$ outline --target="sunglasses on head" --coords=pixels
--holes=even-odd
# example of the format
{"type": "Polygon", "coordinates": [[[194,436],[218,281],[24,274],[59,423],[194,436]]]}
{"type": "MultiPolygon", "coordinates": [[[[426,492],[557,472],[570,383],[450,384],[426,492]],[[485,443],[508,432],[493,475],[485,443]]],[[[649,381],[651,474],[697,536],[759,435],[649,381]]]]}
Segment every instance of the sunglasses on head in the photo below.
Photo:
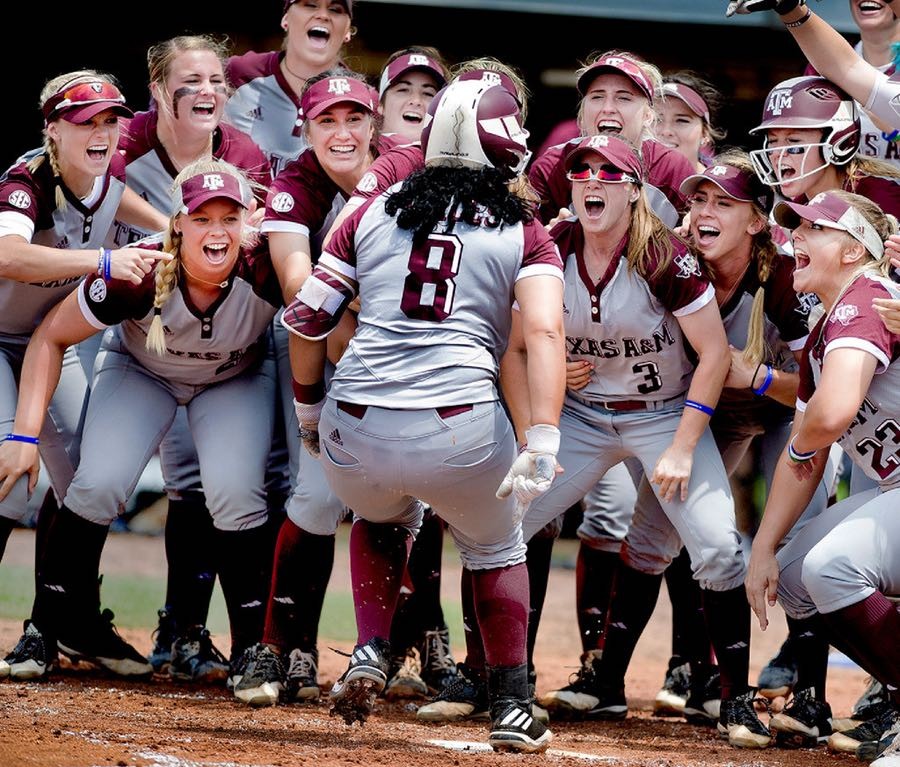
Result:
{"type": "Polygon", "coordinates": [[[600,181],[604,183],[626,183],[626,182],[637,183],[637,178],[611,165],[604,165],[595,171],[586,163],[574,164],[567,174],[567,178],[571,181],[586,182],[592,180],[600,181]]]}
{"type": "Polygon", "coordinates": [[[95,103],[99,101],[120,103],[124,105],[125,101],[124,97],[116,86],[106,81],[90,81],[79,83],[49,98],[43,107],[44,116],[48,118],[58,113],[74,107],[95,103]]]}

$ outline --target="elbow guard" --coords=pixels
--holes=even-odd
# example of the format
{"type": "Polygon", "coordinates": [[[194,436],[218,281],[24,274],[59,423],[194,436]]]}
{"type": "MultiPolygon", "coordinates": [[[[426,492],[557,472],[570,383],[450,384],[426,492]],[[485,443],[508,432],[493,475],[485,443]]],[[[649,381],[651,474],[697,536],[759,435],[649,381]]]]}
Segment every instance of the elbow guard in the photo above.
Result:
{"type": "Polygon", "coordinates": [[[336,275],[317,266],[295,297],[285,310],[281,321],[285,328],[291,332],[308,340],[320,340],[326,337],[336,326],[346,308],[356,295],[353,288],[336,275]]]}

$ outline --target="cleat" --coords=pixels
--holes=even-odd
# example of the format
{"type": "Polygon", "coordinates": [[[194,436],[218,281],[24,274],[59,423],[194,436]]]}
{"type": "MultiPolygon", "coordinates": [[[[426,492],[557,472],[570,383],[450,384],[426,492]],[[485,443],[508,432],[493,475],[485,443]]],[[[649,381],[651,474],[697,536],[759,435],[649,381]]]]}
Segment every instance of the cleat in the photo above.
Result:
{"type": "Polygon", "coordinates": [[[888,701],[883,685],[873,677],[869,677],[866,689],[853,706],[850,717],[833,719],[832,726],[834,731],[843,732],[854,728],[880,714],[888,701]]]}
{"type": "Polygon", "coordinates": [[[59,650],[75,662],[87,661],[117,675],[125,677],[140,677],[152,674],[153,668],[146,658],[120,636],[113,622],[114,615],[111,610],[105,609],[100,613],[92,617],[79,633],[74,636],[58,640],[59,650]]]}
{"type": "Polygon", "coordinates": [[[869,719],[856,727],[844,732],[833,732],[827,742],[828,750],[845,753],[856,753],[860,746],[865,743],[878,742],[886,731],[892,728],[900,719],[900,711],[891,704],[887,702],[881,705],[877,713],[869,719]]]}
{"type": "Polygon", "coordinates": [[[716,726],[720,718],[721,706],[721,696],[720,679],[717,667],[711,666],[705,674],[697,672],[700,677],[692,682],[692,689],[685,704],[683,714],[687,722],[695,725],[706,726],[716,726]]]}
{"type": "Polygon", "coordinates": [[[811,748],[825,741],[832,733],[830,704],[815,699],[815,689],[809,688],[795,693],[789,705],[782,711],[771,717],[769,727],[775,736],[777,744],[781,746],[811,748]]]}
{"type": "Polygon", "coordinates": [[[152,635],[152,647],[147,659],[153,669],[154,673],[162,674],[166,673],[172,660],[174,642],[179,638],[175,621],[167,610],[163,608],[158,611],[158,624],[152,635]]]}
{"type": "Polygon", "coordinates": [[[458,663],[457,668],[457,676],[452,683],[448,685],[430,702],[420,707],[416,715],[417,719],[430,722],[453,722],[468,719],[486,719],[490,718],[486,683],[481,676],[464,663],[458,663]]]}
{"type": "Polygon", "coordinates": [[[628,710],[623,688],[612,688],[599,682],[594,664],[596,657],[592,651],[582,656],[582,666],[575,674],[573,680],[563,688],[546,693],[538,699],[539,704],[548,711],[549,715],[565,718],[591,718],[607,720],[623,719],[627,716],[628,710]]]}
{"type": "Polygon", "coordinates": [[[662,717],[682,716],[690,693],[690,664],[685,663],[672,667],[670,662],[670,667],[667,673],[662,687],[655,697],[653,709],[653,715],[662,717]]]}
{"type": "Polygon", "coordinates": [[[510,699],[502,699],[492,706],[492,715],[491,730],[488,741],[494,750],[524,753],[538,753],[546,750],[552,738],[552,732],[533,716],[527,702],[510,699]]]}
{"type": "Polygon", "coordinates": [[[308,702],[318,699],[320,692],[317,680],[318,653],[315,648],[308,652],[296,648],[289,653],[286,683],[284,691],[285,698],[290,701],[308,702]]]}
{"type": "Polygon", "coordinates": [[[438,630],[426,631],[422,643],[418,648],[421,665],[420,675],[430,694],[438,694],[457,678],[457,665],[451,655],[449,633],[447,627],[438,630]]]}
{"type": "Polygon", "coordinates": [[[208,630],[201,626],[196,626],[173,644],[171,661],[169,665],[169,676],[176,681],[194,682],[212,684],[225,681],[229,672],[229,666],[223,655],[213,644],[208,630]]]}
{"type": "Polygon", "coordinates": [[[425,698],[428,694],[428,687],[422,679],[419,672],[419,664],[411,649],[407,654],[394,658],[392,662],[393,673],[388,680],[384,692],[385,699],[394,700],[416,698],[425,698]]]}
{"type": "Polygon", "coordinates": [[[257,643],[247,650],[247,662],[239,681],[234,687],[235,698],[252,707],[275,706],[285,686],[285,671],[280,654],[267,645],[257,643]]]}
{"type": "Polygon", "coordinates": [[[759,694],[769,700],[779,697],[787,697],[797,682],[797,667],[789,637],[782,645],[778,652],[766,665],[760,672],[758,683],[759,694]]]}
{"type": "Polygon", "coordinates": [[[226,681],[226,688],[233,691],[241,681],[244,674],[254,653],[254,645],[236,653],[233,650],[229,665],[229,672],[226,681]]]}
{"type": "Polygon", "coordinates": [[[900,767],[900,722],[896,722],[892,728],[885,732],[881,739],[875,744],[865,743],[861,744],[856,753],[857,757],[860,761],[871,762],[872,767],[900,767]]]}
{"type": "Polygon", "coordinates": [[[330,693],[331,705],[330,715],[342,717],[347,725],[351,725],[357,720],[363,725],[374,708],[375,699],[384,689],[387,682],[387,674],[390,668],[390,647],[388,642],[381,638],[376,637],[361,645],[357,645],[350,657],[350,662],[346,671],[335,683],[330,693]]]}
{"type": "Polygon", "coordinates": [[[770,731],[760,721],[754,706],[756,699],[755,689],[750,689],[746,693],[722,701],[718,730],[722,735],[727,737],[730,745],[741,748],[764,748],[771,744],[772,738],[770,731]]]}
{"type": "Polygon", "coordinates": [[[0,663],[0,676],[22,681],[42,679],[57,665],[57,650],[54,644],[47,641],[31,620],[25,620],[23,628],[23,634],[12,651],[0,663]]]}

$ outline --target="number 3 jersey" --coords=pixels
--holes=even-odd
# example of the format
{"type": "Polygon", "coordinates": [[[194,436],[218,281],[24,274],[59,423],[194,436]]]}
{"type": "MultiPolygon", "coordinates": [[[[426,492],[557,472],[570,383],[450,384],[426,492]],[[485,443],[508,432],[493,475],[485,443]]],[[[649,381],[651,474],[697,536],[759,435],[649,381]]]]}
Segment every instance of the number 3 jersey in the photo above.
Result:
{"type": "Polygon", "coordinates": [[[862,470],[886,490],[900,485],[900,407],[900,336],[887,330],[872,306],[873,298],[900,298],[900,286],[873,272],[864,272],[858,276],[838,300],[832,310],[821,318],[809,335],[801,368],[797,404],[797,411],[804,412],[819,382],[825,358],[832,351],[843,348],[858,349],[874,356],[877,362],[874,376],[857,414],[839,440],[841,447],[862,470]]]}
{"type": "MultiPolygon", "coordinates": [[[[353,403],[401,409],[422,409],[497,400],[498,362],[508,343],[516,280],[536,275],[550,275],[562,279],[562,264],[556,247],[538,221],[498,227],[487,213],[478,225],[457,221],[451,232],[440,226],[423,244],[414,245],[411,231],[403,229],[384,210],[387,194],[368,201],[341,226],[320,258],[314,277],[324,268],[358,283],[361,306],[356,331],[337,367],[328,392],[332,398],[353,403]]],[[[296,316],[297,298],[285,312],[285,321],[293,332],[308,336],[303,327],[292,327],[290,318],[296,316]]]]}
{"type": "Polygon", "coordinates": [[[684,244],[672,237],[673,255],[660,274],[653,276],[661,257],[658,253],[649,252],[648,278],[629,268],[625,257],[627,239],[623,240],[605,275],[595,284],[589,275],[584,260],[584,233],[577,220],[566,220],[554,227],[551,234],[565,260],[565,325],[567,358],[571,361],[586,359],[596,367],[590,381],[577,395],[588,400],[607,401],[633,399],[664,400],[679,396],[687,390],[694,367],[686,352],[684,339],[676,318],[693,313],[714,299],[714,289],[702,275],[697,261],[684,244]]]}

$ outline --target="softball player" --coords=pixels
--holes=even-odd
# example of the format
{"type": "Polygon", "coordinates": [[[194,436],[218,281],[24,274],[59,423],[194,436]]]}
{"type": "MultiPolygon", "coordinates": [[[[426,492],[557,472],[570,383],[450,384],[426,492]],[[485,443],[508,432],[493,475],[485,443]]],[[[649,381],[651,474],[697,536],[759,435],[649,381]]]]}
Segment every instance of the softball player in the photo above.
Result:
{"type": "Polygon", "coordinates": [[[710,83],[689,70],[665,75],[663,81],[659,123],[656,130],[657,137],[663,144],[679,151],[693,164],[697,172],[701,172],[710,165],[715,151],[715,143],[725,138],[726,132],[715,125],[722,100],[722,94],[710,83]]]}
{"type": "Polygon", "coordinates": [[[427,108],[437,91],[445,85],[449,78],[449,73],[438,51],[431,47],[413,46],[394,52],[388,59],[382,69],[379,79],[379,96],[378,111],[382,118],[381,131],[386,134],[395,134],[411,142],[419,142],[423,127],[427,108]]]}
{"type": "MultiPolygon", "coordinates": [[[[251,139],[230,125],[220,123],[227,97],[224,69],[226,46],[208,36],[180,36],[158,43],[148,50],[148,67],[153,108],[136,114],[123,131],[118,148],[125,158],[128,186],[161,211],[170,207],[174,177],[185,165],[210,155],[244,170],[257,191],[258,203],[263,204],[271,176],[268,161],[251,139]]],[[[174,424],[160,446],[160,459],[169,500],[165,531],[168,572],[165,606],[160,612],[160,620],[148,660],[157,672],[166,670],[180,680],[208,681],[226,676],[227,666],[221,662],[204,627],[215,581],[213,525],[203,497],[198,461],[184,407],[179,407],[174,424]]],[[[110,233],[112,245],[133,242],[153,233],[116,221],[110,233]]]]}
{"type": "Polygon", "coordinates": [[[295,371],[301,426],[321,432],[321,460],[330,484],[357,515],[351,535],[351,562],[359,640],[347,670],[330,693],[335,710],[349,722],[369,716],[375,693],[385,685],[390,651],[387,639],[410,541],[420,524],[422,498],[447,522],[473,580],[479,620],[485,640],[492,705],[491,745],[500,750],[539,751],[547,747],[551,733],[531,716],[526,667],[527,580],[517,506],[511,498],[495,499],[493,491],[522,500],[549,485],[555,472],[556,426],[564,380],[559,256],[544,230],[530,215],[530,204],[510,191],[505,182],[519,174],[528,156],[517,101],[503,88],[479,80],[454,82],[434,98],[423,137],[426,167],[393,192],[368,202],[334,235],[313,274],[283,317],[289,328],[300,335],[305,353],[295,371]],[[506,343],[513,298],[521,304],[532,361],[527,378],[532,405],[527,449],[514,463],[514,437],[495,388],[499,354],[506,343]],[[323,399],[321,340],[335,325],[359,284],[361,303],[359,327],[323,399]],[[490,128],[499,122],[507,127],[503,133],[490,128]]]}
{"type": "MultiPolygon", "coordinates": [[[[761,525],[755,538],[746,580],[748,596],[763,629],[767,624],[767,608],[779,600],[789,616],[821,620],[835,645],[886,686],[892,704],[880,721],[885,731],[900,720],[900,672],[894,643],[884,638],[898,636],[900,615],[888,598],[900,595],[900,576],[894,543],[900,533],[896,511],[899,462],[892,436],[898,408],[897,360],[900,338],[881,323],[876,305],[900,297],[900,290],[886,275],[890,264],[884,256],[883,240],[896,231],[896,221],[889,220],[871,200],[834,190],[815,196],[808,204],[780,203],[775,210],[776,221],[793,231],[796,289],[818,294],[826,311],[812,330],[806,346],[797,401],[797,414],[785,454],[778,466],[761,525]],[[778,550],[778,544],[800,515],[822,474],[830,445],[836,440],[878,487],[849,497],[826,510],[778,550]]],[[[828,744],[840,751],[859,743],[852,732],[832,735],[828,744]]],[[[895,765],[899,743],[895,737],[892,757],[887,756],[874,764],[895,765]]],[[[794,726],[781,715],[772,718],[773,730],[794,726]]]]}
{"type": "MultiPolygon", "coordinates": [[[[582,136],[605,134],[620,136],[639,147],[646,176],[646,193],[654,210],[667,225],[675,227],[687,205],[679,190],[680,182],[695,171],[694,167],[683,155],[659,142],[652,134],[658,117],[655,106],[662,93],[662,78],[657,68],[628,52],[610,51],[593,58],[578,73],[578,91],[582,98],[579,106],[578,120],[582,136]]],[[[571,197],[571,185],[566,177],[565,163],[567,155],[577,147],[579,142],[578,137],[564,144],[555,146],[536,159],[529,171],[529,179],[541,199],[540,216],[545,223],[557,217],[561,208],[568,208],[571,197]]]]}
{"type": "MultiPolygon", "coordinates": [[[[125,187],[124,165],[114,151],[119,133],[119,118],[132,115],[120,91],[108,76],[89,70],[66,73],[50,80],[42,90],[40,102],[45,124],[43,146],[24,155],[0,176],[0,247],[5,265],[0,273],[0,290],[6,310],[0,331],[3,434],[11,432],[23,354],[30,336],[50,308],[73,289],[84,275],[103,267],[105,252],[98,250],[115,216],[149,227],[161,225],[165,218],[125,187]]],[[[77,463],[78,439],[88,381],[74,349],[65,358],[60,386],[50,405],[49,417],[41,434],[41,453],[57,498],[63,498],[77,463]]],[[[3,488],[5,498],[0,504],[0,557],[14,525],[27,515],[27,496],[34,487],[33,482],[9,480],[3,488]]],[[[136,280],[154,259],[145,252],[127,248],[110,252],[108,266],[115,278],[136,280]]]]}
{"type": "Polygon", "coordinates": [[[312,77],[339,65],[342,46],[351,39],[353,0],[284,0],[281,24],[285,37],[282,51],[259,53],[252,51],[229,59],[227,69],[228,80],[234,89],[226,107],[226,119],[249,136],[266,154],[276,175],[292,160],[296,159],[307,146],[300,103],[301,93],[312,77]]]}
{"type": "MultiPolygon", "coordinates": [[[[601,372],[579,392],[568,391],[560,422],[564,475],[532,505],[522,524],[526,539],[582,497],[611,466],[632,455],[639,459],[664,513],[635,515],[625,543],[602,656],[572,686],[540,698],[542,704],[596,717],[625,717],[624,674],[635,644],[654,607],[662,572],[684,542],[690,554],[695,578],[700,582],[712,640],[720,663],[724,697],[720,725],[733,741],[744,731],[768,738],[752,707],[753,691],[748,688],[749,616],[743,585],[744,569],[726,472],[708,427],[731,359],[712,287],[703,277],[693,254],[651,212],[642,189],[642,163],[633,147],[615,136],[600,135],[584,138],[566,160],[577,220],[560,223],[551,234],[566,257],[566,348],[570,359],[589,359],[601,372]],[[685,338],[697,353],[696,369],[684,351],[685,338]]],[[[517,424],[527,412],[527,402],[516,383],[519,360],[508,353],[504,368],[504,390],[517,424]]]]}
{"type": "Polygon", "coordinates": [[[62,506],[47,532],[44,555],[38,567],[36,597],[27,634],[7,659],[12,677],[22,668],[46,673],[58,649],[71,657],[88,659],[115,673],[131,676],[149,673],[152,666],[111,628],[109,611],[100,611],[98,575],[100,556],[111,521],[121,511],[148,461],[171,424],[179,404],[185,404],[198,455],[203,485],[216,528],[216,563],[229,613],[232,638],[231,677],[241,675],[243,650],[260,639],[268,562],[264,473],[272,437],[274,372],[263,367],[266,331],[281,301],[281,290],[266,248],[250,250],[241,243],[249,233],[243,218],[253,196],[241,172],[224,162],[207,160],[189,165],[176,179],[174,208],[162,247],[147,252],[164,261],[154,272],[147,264],[137,285],[113,277],[104,262],[102,276],[88,278],[49,313],[33,336],[23,364],[23,379],[13,432],[29,439],[0,444],[0,474],[7,485],[33,468],[43,412],[56,381],[63,352],[68,346],[108,327],[96,365],[81,447],[81,459],[62,506]],[[37,645],[32,627],[44,640],[37,645]]]}
{"type": "MultiPolygon", "coordinates": [[[[890,130],[900,128],[900,84],[860,56],[840,34],[807,6],[805,0],[731,0],[727,12],[728,17],[734,13],[744,14],[758,11],[775,10],[816,71],[845,90],[868,112],[878,119],[890,130]]],[[[900,15],[900,0],[887,0],[886,4],[896,16],[900,15]]]]}

